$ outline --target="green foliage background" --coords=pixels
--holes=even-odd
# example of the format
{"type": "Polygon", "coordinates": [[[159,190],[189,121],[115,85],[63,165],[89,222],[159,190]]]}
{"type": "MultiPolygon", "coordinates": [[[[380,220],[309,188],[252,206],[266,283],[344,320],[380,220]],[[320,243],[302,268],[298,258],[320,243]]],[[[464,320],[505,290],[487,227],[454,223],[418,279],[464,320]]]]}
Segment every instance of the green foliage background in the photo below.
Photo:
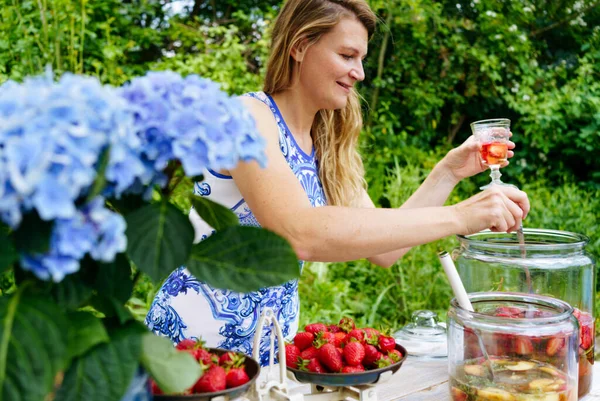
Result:
{"type": "MultiPolygon", "coordinates": [[[[360,89],[365,101],[365,125],[362,143],[370,194],[380,207],[397,207],[410,195],[445,152],[471,135],[467,124],[478,119],[502,116],[511,117],[517,153],[513,163],[503,170],[505,179],[528,191],[533,209],[525,224],[529,227],[560,229],[589,235],[588,251],[600,259],[600,229],[597,223],[600,207],[600,99],[600,2],[592,0],[472,0],[468,1],[400,0],[369,0],[381,20],[365,63],[367,78],[360,89]]],[[[149,70],[173,70],[184,74],[196,73],[220,82],[225,90],[235,95],[259,89],[268,49],[269,28],[281,2],[277,0],[194,0],[182,1],[148,0],[0,0],[0,82],[42,72],[49,64],[57,75],[69,71],[97,76],[103,82],[118,85],[149,70]]],[[[364,325],[400,327],[416,309],[428,308],[445,314],[451,294],[435,253],[439,247],[450,251],[458,243],[453,237],[416,248],[390,269],[380,269],[364,261],[328,264],[314,263],[306,267],[301,283],[302,321],[335,320],[350,314],[364,325]]],[[[128,306],[142,319],[157,289],[142,277],[128,306]]],[[[473,195],[488,178],[483,174],[460,183],[448,203],[454,203],[473,195]]],[[[11,281],[2,276],[0,286],[5,291],[11,281]]]]}

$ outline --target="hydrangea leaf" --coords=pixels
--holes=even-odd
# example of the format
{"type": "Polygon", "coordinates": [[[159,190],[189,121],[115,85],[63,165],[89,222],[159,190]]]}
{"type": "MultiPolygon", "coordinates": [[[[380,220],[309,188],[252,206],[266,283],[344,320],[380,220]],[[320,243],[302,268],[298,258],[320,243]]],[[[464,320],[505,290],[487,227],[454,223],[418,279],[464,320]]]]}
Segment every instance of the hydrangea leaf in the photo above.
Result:
{"type": "Polygon", "coordinates": [[[0,273],[7,269],[11,267],[14,262],[18,259],[18,254],[13,244],[12,239],[10,239],[7,226],[0,224],[0,273]]]}
{"type": "Polygon", "coordinates": [[[13,296],[0,298],[0,313],[1,329],[0,350],[0,401],[30,401],[43,400],[52,391],[56,374],[65,368],[67,357],[67,334],[69,325],[65,315],[56,304],[49,302],[46,297],[27,296],[22,292],[28,285],[23,285],[13,296]]]}
{"type": "Polygon", "coordinates": [[[182,392],[188,389],[198,380],[202,373],[201,365],[188,353],[177,351],[171,342],[166,338],[157,336],[151,333],[147,333],[143,338],[142,343],[142,354],[141,361],[143,366],[150,374],[162,390],[167,393],[175,393],[182,392]]]}
{"type": "Polygon", "coordinates": [[[75,359],[65,374],[63,382],[56,395],[56,400],[69,401],[83,400],[92,401],[120,400],[124,395],[138,368],[142,349],[142,339],[147,330],[140,323],[132,321],[124,326],[119,326],[107,330],[111,341],[94,347],[80,357],[75,359]]]}
{"type": "Polygon", "coordinates": [[[19,251],[26,253],[44,253],[48,251],[50,243],[50,238],[52,230],[53,224],[52,222],[42,220],[37,213],[33,212],[25,215],[18,229],[13,234],[16,246],[19,251]]]}
{"type": "Polygon", "coordinates": [[[92,296],[93,289],[91,284],[88,280],[89,271],[81,269],[81,271],[66,276],[64,280],[52,287],[51,295],[54,301],[60,306],[72,310],[76,309],[82,306],[82,304],[92,296]]]}
{"type": "Polygon", "coordinates": [[[110,296],[124,304],[131,296],[133,289],[133,281],[131,275],[131,267],[127,258],[123,253],[119,253],[116,257],[114,262],[108,263],[98,263],[99,267],[95,285],[96,289],[105,296],[110,296]]]}
{"type": "Polygon", "coordinates": [[[234,226],[239,224],[239,220],[236,214],[226,207],[207,198],[195,195],[192,195],[191,198],[193,206],[196,211],[203,220],[209,225],[218,231],[222,230],[230,226],[234,226]]]}
{"type": "Polygon", "coordinates": [[[90,349],[95,346],[109,341],[108,334],[101,320],[88,312],[72,312],[67,315],[70,323],[68,334],[68,356],[72,359],[84,354],[90,349]]]}
{"type": "Polygon", "coordinates": [[[187,216],[173,205],[163,201],[163,202],[148,205],[126,216],[128,245],[126,253],[139,269],[146,273],[155,283],[161,280],[176,268],[185,263],[189,256],[194,236],[194,230],[187,216]]]}
{"type": "Polygon", "coordinates": [[[257,290],[264,287],[279,285],[301,276],[297,258],[290,244],[283,238],[272,232],[262,228],[246,226],[233,226],[217,232],[203,241],[193,246],[192,251],[187,267],[192,274],[216,288],[228,289],[239,292],[248,292],[257,290]]]}

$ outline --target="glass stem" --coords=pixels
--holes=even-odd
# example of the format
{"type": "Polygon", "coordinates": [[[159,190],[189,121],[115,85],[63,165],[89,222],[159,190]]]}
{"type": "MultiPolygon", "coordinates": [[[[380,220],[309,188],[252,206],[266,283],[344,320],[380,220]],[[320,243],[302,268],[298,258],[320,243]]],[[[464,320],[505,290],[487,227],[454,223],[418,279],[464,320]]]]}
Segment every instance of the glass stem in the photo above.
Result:
{"type": "Polygon", "coordinates": [[[500,172],[500,166],[498,165],[491,165],[490,168],[491,171],[490,176],[492,180],[491,184],[500,184],[501,182],[500,178],[502,174],[500,172]]]}

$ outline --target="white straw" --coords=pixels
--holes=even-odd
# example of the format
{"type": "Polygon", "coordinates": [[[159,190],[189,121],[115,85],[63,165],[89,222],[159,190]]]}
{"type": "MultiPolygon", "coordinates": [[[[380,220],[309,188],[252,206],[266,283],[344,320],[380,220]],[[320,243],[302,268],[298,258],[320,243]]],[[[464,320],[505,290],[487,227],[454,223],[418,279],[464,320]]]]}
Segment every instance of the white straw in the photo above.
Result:
{"type": "Polygon", "coordinates": [[[459,305],[464,309],[470,311],[474,311],[474,310],[468,296],[461,279],[450,256],[446,251],[437,253],[446,274],[448,278],[453,291],[459,305]]]}

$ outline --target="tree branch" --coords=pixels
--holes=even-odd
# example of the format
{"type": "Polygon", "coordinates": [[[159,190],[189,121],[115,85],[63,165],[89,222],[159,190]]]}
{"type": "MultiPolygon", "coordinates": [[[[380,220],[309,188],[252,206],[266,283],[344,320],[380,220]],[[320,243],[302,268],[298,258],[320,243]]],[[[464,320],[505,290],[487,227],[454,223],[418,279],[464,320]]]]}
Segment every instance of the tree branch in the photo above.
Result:
{"type": "Polygon", "coordinates": [[[458,132],[462,126],[466,118],[466,114],[462,114],[460,117],[458,123],[453,126],[449,129],[449,133],[447,139],[448,144],[452,144],[458,132]]]}
{"type": "MultiPolygon", "coordinates": [[[[386,18],[385,24],[386,28],[382,42],[379,55],[377,73],[376,80],[380,81],[383,74],[385,55],[390,34],[390,25],[392,17],[392,13],[390,9],[388,9],[388,14],[386,18]]],[[[368,116],[367,126],[370,126],[372,120],[372,116],[375,109],[377,105],[380,88],[379,86],[376,86],[373,93],[370,105],[369,118],[368,116]]]]}

